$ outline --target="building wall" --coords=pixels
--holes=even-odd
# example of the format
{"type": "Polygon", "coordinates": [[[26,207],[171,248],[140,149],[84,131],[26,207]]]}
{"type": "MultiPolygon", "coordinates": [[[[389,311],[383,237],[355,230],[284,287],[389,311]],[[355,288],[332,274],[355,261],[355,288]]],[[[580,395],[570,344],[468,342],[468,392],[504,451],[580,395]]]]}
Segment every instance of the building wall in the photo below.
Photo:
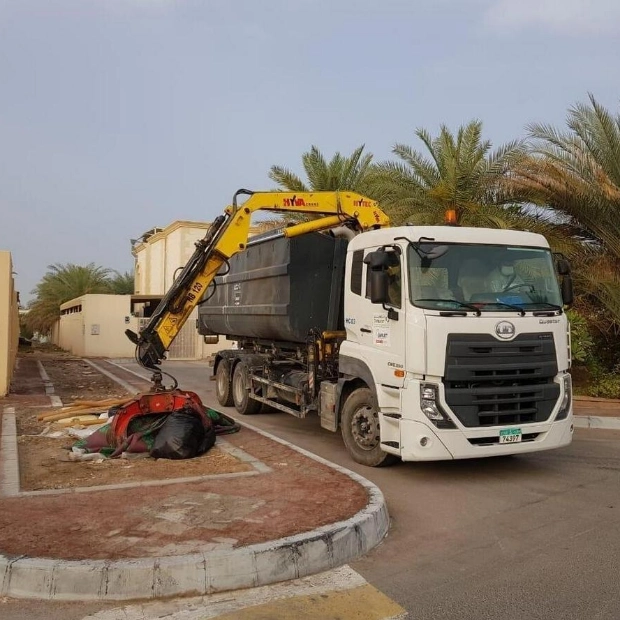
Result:
{"type": "Polygon", "coordinates": [[[164,295],[173,283],[178,269],[184,267],[195,250],[195,242],[203,238],[210,224],[201,222],[177,221],[156,233],[151,235],[144,241],[134,246],[133,252],[135,257],[136,293],[144,295],[164,295]]]}
{"type": "Polygon", "coordinates": [[[143,294],[164,294],[164,272],[166,257],[166,241],[165,237],[160,237],[147,244],[147,258],[148,264],[146,290],[143,294]]]}
{"type": "Polygon", "coordinates": [[[161,272],[160,289],[157,294],[163,294],[172,286],[176,274],[178,274],[180,268],[184,267],[190,256],[185,257],[182,251],[182,239],[184,232],[184,228],[177,228],[171,230],[165,239],[165,255],[162,273],[161,272]]]}
{"type": "Polygon", "coordinates": [[[52,332],[54,344],[81,357],[116,357],[125,358],[134,356],[135,347],[124,334],[126,329],[137,330],[137,319],[130,314],[130,295],[118,295],[88,294],[65,303],[61,307],[61,316],[56,328],[52,332]]]}
{"type": "Polygon", "coordinates": [[[134,273],[134,292],[137,294],[143,294],[146,289],[146,279],[147,275],[146,270],[146,252],[143,252],[135,256],[134,273]]]}
{"type": "Polygon", "coordinates": [[[17,354],[19,335],[19,322],[18,297],[14,285],[12,261],[10,251],[0,251],[0,398],[8,393],[14,369],[17,354]]]}
{"type": "MultiPolygon", "coordinates": [[[[134,247],[136,282],[136,294],[145,295],[165,295],[172,285],[176,276],[185,265],[194,252],[196,241],[203,238],[210,224],[199,222],[177,221],[151,235],[134,247]]],[[[217,346],[203,344],[203,340],[196,330],[197,311],[195,310],[182,329],[170,348],[168,359],[204,359],[217,350],[217,346]]]]}
{"type": "Polygon", "coordinates": [[[79,356],[84,356],[85,352],[84,339],[84,318],[81,303],[83,298],[77,298],[77,300],[72,300],[69,304],[75,301],[80,302],[79,307],[77,304],[69,307],[65,303],[61,308],[61,312],[66,311],[61,315],[57,325],[57,329],[52,330],[52,342],[61,348],[79,356]]]}

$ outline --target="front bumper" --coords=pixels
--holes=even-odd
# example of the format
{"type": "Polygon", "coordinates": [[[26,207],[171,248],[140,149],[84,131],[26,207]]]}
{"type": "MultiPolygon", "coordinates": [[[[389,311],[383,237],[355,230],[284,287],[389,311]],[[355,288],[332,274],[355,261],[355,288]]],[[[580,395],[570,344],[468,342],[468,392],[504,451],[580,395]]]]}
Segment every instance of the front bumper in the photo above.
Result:
{"type": "Polygon", "coordinates": [[[475,458],[528,453],[564,447],[572,442],[573,419],[572,411],[565,420],[550,423],[515,425],[520,427],[525,435],[537,435],[533,440],[512,444],[484,443],[485,437],[491,441],[498,436],[501,429],[506,427],[486,427],[482,429],[468,429],[440,430],[427,423],[400,419],[401,455],[402,461],[425,461],[475,458]]]}

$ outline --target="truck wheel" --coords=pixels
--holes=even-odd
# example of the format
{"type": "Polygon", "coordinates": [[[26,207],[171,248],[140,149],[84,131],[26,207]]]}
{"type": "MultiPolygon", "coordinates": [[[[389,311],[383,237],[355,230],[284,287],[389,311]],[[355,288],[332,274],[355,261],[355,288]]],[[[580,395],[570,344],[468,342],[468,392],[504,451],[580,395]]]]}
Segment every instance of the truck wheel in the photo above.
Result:
{"type": "Polygon", "coordinates": [[[245,415],[257,414],[261,410],[262,403],[251,398],[249,394],[250,384],[250,374],[248,365],[244,362],[239,362],[236,366],[233,374],[232,383],[232,394],[235,407],[240,414],[245,415]]]}
{"type": "Polygon", "coordinates": [[[219,363],[215,374],[216,394],[217,399],[220,405],[228,407],[234,404],[232,393],[231,381],[230,364],[229,360],[225,359],[221,359],[219,363]]]}
{"type": "Polygon", "coordinates": [[[364,387],[357,389],[349,395],[344,404],[342,412],[341,429],[343,440],[347,449],[355,462],[373,467],[387,466],[397,461],[399,457],[382,451],[380,443],[380,432],[378,410],[373,394],[369,388],[364,387]]]}

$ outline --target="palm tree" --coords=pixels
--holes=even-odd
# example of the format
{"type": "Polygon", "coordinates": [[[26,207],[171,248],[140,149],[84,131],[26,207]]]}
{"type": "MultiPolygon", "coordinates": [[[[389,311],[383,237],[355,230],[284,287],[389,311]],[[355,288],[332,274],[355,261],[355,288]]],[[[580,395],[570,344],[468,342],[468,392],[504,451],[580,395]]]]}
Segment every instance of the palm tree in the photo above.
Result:
{"type": "Polygon", "coordinates": [[[134,282],[134,274],[129,272],[121,273],[114,270],[114,274],[109,281],[109,291],[111,294],[124,295],[128,295],[133,294],[135,289],[134,282]]]}
{"type": "MultiPolygon", "coordinates": [[[[278,184],[281,190],[296,192],[331,191],[349,190],[365,194],[367,189],[366,180],[371,168],[372,154],[363,154],[364,145],[356,148],[350,156],[344,156],[337,152],[329,162],[317,147],[313,145],[310,150],[302,154],[302,164],[308,180],[304,182],[300,177],[289,169],[281,166],[272,166],[269,173],[269,178],[278,184]]],[[[277,217],[260,222],[264,228],[275,230],[285,226],[318,217],[305,214],[286,213],[277,217]]]]}
{"type": "Polygon", "coordinates": [[[281,166],[272,166],[269,173],[269,178],[278,184],[281,189],[297,192],[350,190],[364,193],[366,179],[371,165],[372,154],[363,154],[364,144],[354,150],[350,156],[344,156],[337,152],[329,162],[314,144],[310,150],[302,155],[302,162],[308,181],[304,182],[299,176],[288,169],[281,166]]]}
{"type": "Polygon", "coordinates": [[[29,310],[25,317],[25,321],[32,330],[42,333],[48,332],[60,314],[60,305],[67,301],[88,293],[110,293],[110,283],[109,278],[111,270],[91,263],[85,266],[76,265],[70,263],[65,265],[61,264],[50,265],[47,272],[32,292],[37,296],[29,306],[29,310]]]}
{"type": "Polygon", "coordinates": [[[446,210],[455,210],[458,224],[499,228],[513,227],[516,219],[538,226],[536,219],[517,207],[520,197],[504,182],[513,166],[526,155],[524,142],[513,141],[492,152],[490,141],[482,139],[482,122],[472,119],[467,125],[459,127],[455,136],[446,126],[442,125],[438,136],[434,138],[424,129],[417,129],[415,133],[425,148],[426,153],[422,153],[405,144],[396,144],[392,151],[401,160],[381,163],[370,173],[368,181],[374,195],[389,213],[394,223],[437,224],[443,223],[446,210]]]}
{"type": "Polygon", "coordinates": [[[533,124],[528,127],[533,143],[533,155],[519,163],[512,180],[517,192],[527,192],[531,201],[544,206],[556,222],[560,222],[573,237],[581,241],[581,257],[577,263],[576,276],[582,309],[602,331],[620,332],[620,115],[613,116],[590,95],[589,104],[578,104],[569,109],[567,120],[567,130],[561,131],[549,125],[533,124]]]}

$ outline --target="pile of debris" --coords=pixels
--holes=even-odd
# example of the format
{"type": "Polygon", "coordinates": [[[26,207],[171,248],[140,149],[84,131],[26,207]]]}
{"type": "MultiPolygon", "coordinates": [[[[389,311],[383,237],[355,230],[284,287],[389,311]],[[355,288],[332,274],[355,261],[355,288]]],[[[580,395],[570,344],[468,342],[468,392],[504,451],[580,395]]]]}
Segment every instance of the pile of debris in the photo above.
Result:
{"type": "Polygon", "coordinates": [[[46,411],[37,416],[38,420],[45,423],[53,423],[55,428],[78,427],[82,428],[88,426],[104,424],[108,417],[108,412],[111,407],[115,407],[122,406],[131,401],[134,397],[128,397],[121,399],[108,399],[96,401],[84,400],[75,400],[69,405],[64,407],[46,411]]]}
{"type": "Polygon", "coordinates": [[[97,429],[91,429],[86,433],[79,433],[80,438],[70,447],[72,460],[91,460],[91,455],[96,454],[102,458],[115,458],[131,454],[145,454],[155,458],[178,459],[187,459],[206,453],[215,443],[216,435],[236,432],[241,428],[232,419],[215,410],[205,407],[195,393],[176,389],[169,391],[155,391],[121,399],[107,399],[99,401],[77,400],[61,410],[47,411],[38,416],[39,421],[51,424],[45,432],[49,436],[58,435],[57,431],[71,427],[72,431],[97,425],[97,429]]]}

